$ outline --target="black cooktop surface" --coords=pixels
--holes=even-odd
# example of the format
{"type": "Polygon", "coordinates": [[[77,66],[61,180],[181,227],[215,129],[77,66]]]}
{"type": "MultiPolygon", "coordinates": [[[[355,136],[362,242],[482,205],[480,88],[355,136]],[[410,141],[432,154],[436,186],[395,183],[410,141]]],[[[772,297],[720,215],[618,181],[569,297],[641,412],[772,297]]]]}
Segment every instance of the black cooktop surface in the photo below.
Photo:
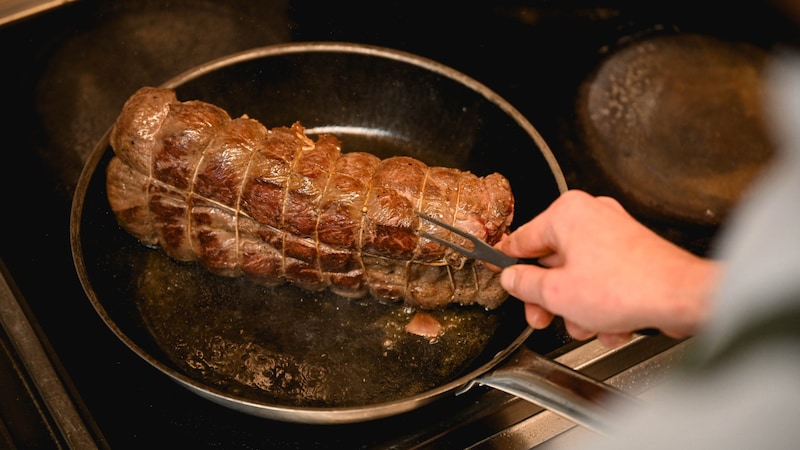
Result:
{"type": "MultiPolygon", "coordinates": [[[[184,389],[139,359],[108,330],[87,301],[74,270],[69,242],[71,196],[85,158],[112,123],[123,101],[139,86],[159,84],[201,63],[238,51],[277,43],[307,41],[349,41],[400,49],[442,62],[489,86],[523,113],[548,142],[564,171],[569,186],[615,196],[665,236],[698,253],[706,251],[719,223],[693,223],[637,203],[593,164],[573,134],[579,85],[611,50],[641,36],[698,32],[751,43],[767,50],[779,41],[793,40],[792,30],[775,11],[757,1],[727,5],[723,21],[719,11],[697,10],[688,2],[653,2],[515,1],[489,2],[319,2],[306,0],[250,1],[115,1],[79,0],[0,27],[6,114],[2,123],[6,172],[0,179],[3,204],[0,256],[34,327],[44,341],[59,374],[98,446],[115,448],[354,448],[463,447],[531,413],[535,407],[511,406],[506,394],[478,389],[399,416],[361,424],[331,426],[294,424],[259,419],[214,404],[184,389]]],[[[3,410],[6,436],[14,436],[15,412],[3,410]]]]}

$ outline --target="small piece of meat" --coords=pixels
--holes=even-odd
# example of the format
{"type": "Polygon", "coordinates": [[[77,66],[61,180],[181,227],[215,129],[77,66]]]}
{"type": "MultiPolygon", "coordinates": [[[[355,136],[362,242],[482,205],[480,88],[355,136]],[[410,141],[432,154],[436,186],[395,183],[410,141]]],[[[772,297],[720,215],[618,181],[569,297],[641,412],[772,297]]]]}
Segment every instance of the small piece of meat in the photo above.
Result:
{"type": "Polygon", "coordinates": [[[454,168],[431,167],[405,155],[384,159],[362,152],[342,153],[340,141],[333,135],[322,135],[315,141],[306,136],[302,124],[268,129],[247,115],[233,119],[219,107],[198,100],[179,102],[172,90],[144,87],[127,100],[109,137],[115,154],[107,169],[107,197],[120,225],[147,246],[160,246],[172,259],[198,262],[212,272],[224,276],[246,276],[260,283],[275,285],[288,282],[307,290],[329,289],[342,296],[354,298],[370,295],[382,300],[401,301],[416,308],[433,309],[452,304],[478,304],[493,310],[509,296],[499,285],[499,275],[483,265],[418,235],[421,230],[461,243],[454,235],[416,217],[415,209],[463,229],[494,245],[506,231],[513,217],[514,201],[508,180],[496,172],[483,178],[454,168]]]}
{"type": "Polygon", "coordinates": [[[406,332],[420,336],[430,338],[437,338],[441,333],[443,328],[438,319],[429,313],[422,311],[417,311],[412,317],[405,327],[406,332]]]}

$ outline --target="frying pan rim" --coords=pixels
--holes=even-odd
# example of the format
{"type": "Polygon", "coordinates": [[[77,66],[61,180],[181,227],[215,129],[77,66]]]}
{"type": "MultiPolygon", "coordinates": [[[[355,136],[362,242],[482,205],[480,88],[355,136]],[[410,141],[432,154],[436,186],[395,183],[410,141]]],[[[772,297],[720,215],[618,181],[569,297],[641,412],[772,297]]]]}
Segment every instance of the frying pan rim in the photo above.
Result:
{"type": "MultiPolygon", "coordinates": [[[[109,150],[109,139],[112,127],[108,128],[89,156],[79,176],[73,196],[70,220],[70,238],[73,262],[81,284],[93,307],[108,328],[131,350],[149,364],[183,386],[216,403],[261,417],[299,423],[329,424],[361,422],[397,415],[409,411],[455,391],[499,364],[522,344],[534,331],[527,325],[517,338],[482,365],[449,382],[412,396],[386,402],[354,407],[309,407],[272,405],[247,399],[211,388],[164,364],[145,351],[122,331],[103,306],[91,284],[83,256],[81,229],[85,194],[101,160],[109,150]]],[[[560,194],[567,190],[565,177],[551,150],[539,133],[519,111],[485,85],[458,71],[435,61],[409,53],[383,47],[345,42],[300,42],[265,46],[239,52],[215,59],[184,72],[161,84],[161,88],[174,89],[187,82],[218,69],[242,62],[279,55],[316,52],[357,54],[387,58],[426,69],[451,79],[475,91],[500,108],[532,137],[549,167],[560,194]]]]}
{"type": "Polygon", "coordinates": [[[415,395],[387,402],[354,407],[310,407],[273,405],[255,401],[206,386],[181,372],[165,364],[145,350],[132,338],[122,330],[104,306],[92,284],[84,261],[80,222],[83,216],[84,195],[102,159],[109,151],[108,144],[109,130],[88,159],[78,183],[72,210],[70,236],[72,245],[73,263],[84,291],[94,308],[104,323],[123,344],[154,368],[185,387],[219,404],[232,406],[238,410],[245,409],[254,415],[274,419],[279,419],[285,416],[292,416],[292,422],[321,424],[350,423],[383,418],[403,413],[433,401],[442,396],[454,391],[495,367],[519,347],[535,331],[527,325],[516,338],[482,365],[449,382],[415,395]]]}
{"type": "Polygon", "coordinates": [[[555,179],[559,192],[565,192],[568,188],[564,174],[549,146],[533,125],[512,105],[489,87],[462,72],[431,59],[404,51],[379,46],[339,41],[305,41],[293,43],[277,44],[249,49],[218,58],[190,69],[161,84],[159,87],[173,89],[189,81],[224,67],[242,62],[273,56],[301,53],[345,53],[379,57],[397,61],[416,66],[449,78],[481,95],[508,115],[533,138],[555,179]]]}

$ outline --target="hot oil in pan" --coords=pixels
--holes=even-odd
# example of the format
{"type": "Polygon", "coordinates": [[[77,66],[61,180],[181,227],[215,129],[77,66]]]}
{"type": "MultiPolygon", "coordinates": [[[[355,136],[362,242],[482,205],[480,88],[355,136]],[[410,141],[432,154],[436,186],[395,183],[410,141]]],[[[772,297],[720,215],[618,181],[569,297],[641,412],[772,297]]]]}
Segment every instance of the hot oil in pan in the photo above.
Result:
{"type": "MultiPolygon", "coordinates": [[[[164,353],[191,378],[227,393],[257,401],[289,406],[332,407],[362,406],[407,398],[440,386],[462,374],[484,350],[502,321],[503,310],[488,312],[483,308],[457,306],[430,312],[440,323],[443,331],[435,339],[411,334],[404,329],[416,312],[399,304],[385,304],[370,298],[356,300],[339,297],[329,292],[307,292],[289,285],[266,287],[244,278],[219,277],[196,265],[175,262],[158,250],[148,250],[136,279],[138,308],[153,338],[164,353]]],[[[433,160],[417,147],[400,142],[388,134],[361,131],[356,133],[335,132],[343,140],[343,150],[372,152],[383,158],[400,154],[410,155],[431,165],[459,166],[463,155],[445,154],[450,160],[433,160]]]]}
{"type": "Polygon", "coordinates": [[[339,297],[328,292],[306,292],[291,286],[265,287],[243,278],[219,277],[194,264],[177,263],[157,250],[150,250],[138,278],[138,308],[150,332],[163,352],[190,377],[231,394],[292,406],[359,406],[406,398],[444,384],[465,369],[481,352],[501,321],[501,312],[492,313],[478,307],[454,307],[431,312],[444,327],[440,337],[432,339],[408,333],[404,328],[415,312],[401,305],[382,303],[370,298],[356,300],[339,297]]]}

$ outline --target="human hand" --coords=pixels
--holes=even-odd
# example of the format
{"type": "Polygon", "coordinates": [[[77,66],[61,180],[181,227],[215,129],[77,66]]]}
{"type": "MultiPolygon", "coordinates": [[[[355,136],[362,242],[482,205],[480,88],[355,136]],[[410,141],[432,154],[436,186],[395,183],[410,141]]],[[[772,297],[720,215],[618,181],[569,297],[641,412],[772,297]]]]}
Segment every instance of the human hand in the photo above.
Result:
{"type": "Polygon", "coordinates": [[[634,330],[655,327],[671,337],[684,337],[693,333],[705,322],[720,269],[719,263],[699,257],[662,238],[629,215],[617,201],[609,197],[594,197],[583,191],[572,190],[564,193],[545,211],[501,240],[496,247],[510,256],[520,258],[537,258],[544,267],[520,264],[503,269],[500,283],[513,296],[525,302],[526,319],[533,328],[543,328],[549,325],[555,315],[563,317],[567,331],[576,339],[583,340],[596,335],[604,345],[616,346],[630,339],[634,330]]]}

